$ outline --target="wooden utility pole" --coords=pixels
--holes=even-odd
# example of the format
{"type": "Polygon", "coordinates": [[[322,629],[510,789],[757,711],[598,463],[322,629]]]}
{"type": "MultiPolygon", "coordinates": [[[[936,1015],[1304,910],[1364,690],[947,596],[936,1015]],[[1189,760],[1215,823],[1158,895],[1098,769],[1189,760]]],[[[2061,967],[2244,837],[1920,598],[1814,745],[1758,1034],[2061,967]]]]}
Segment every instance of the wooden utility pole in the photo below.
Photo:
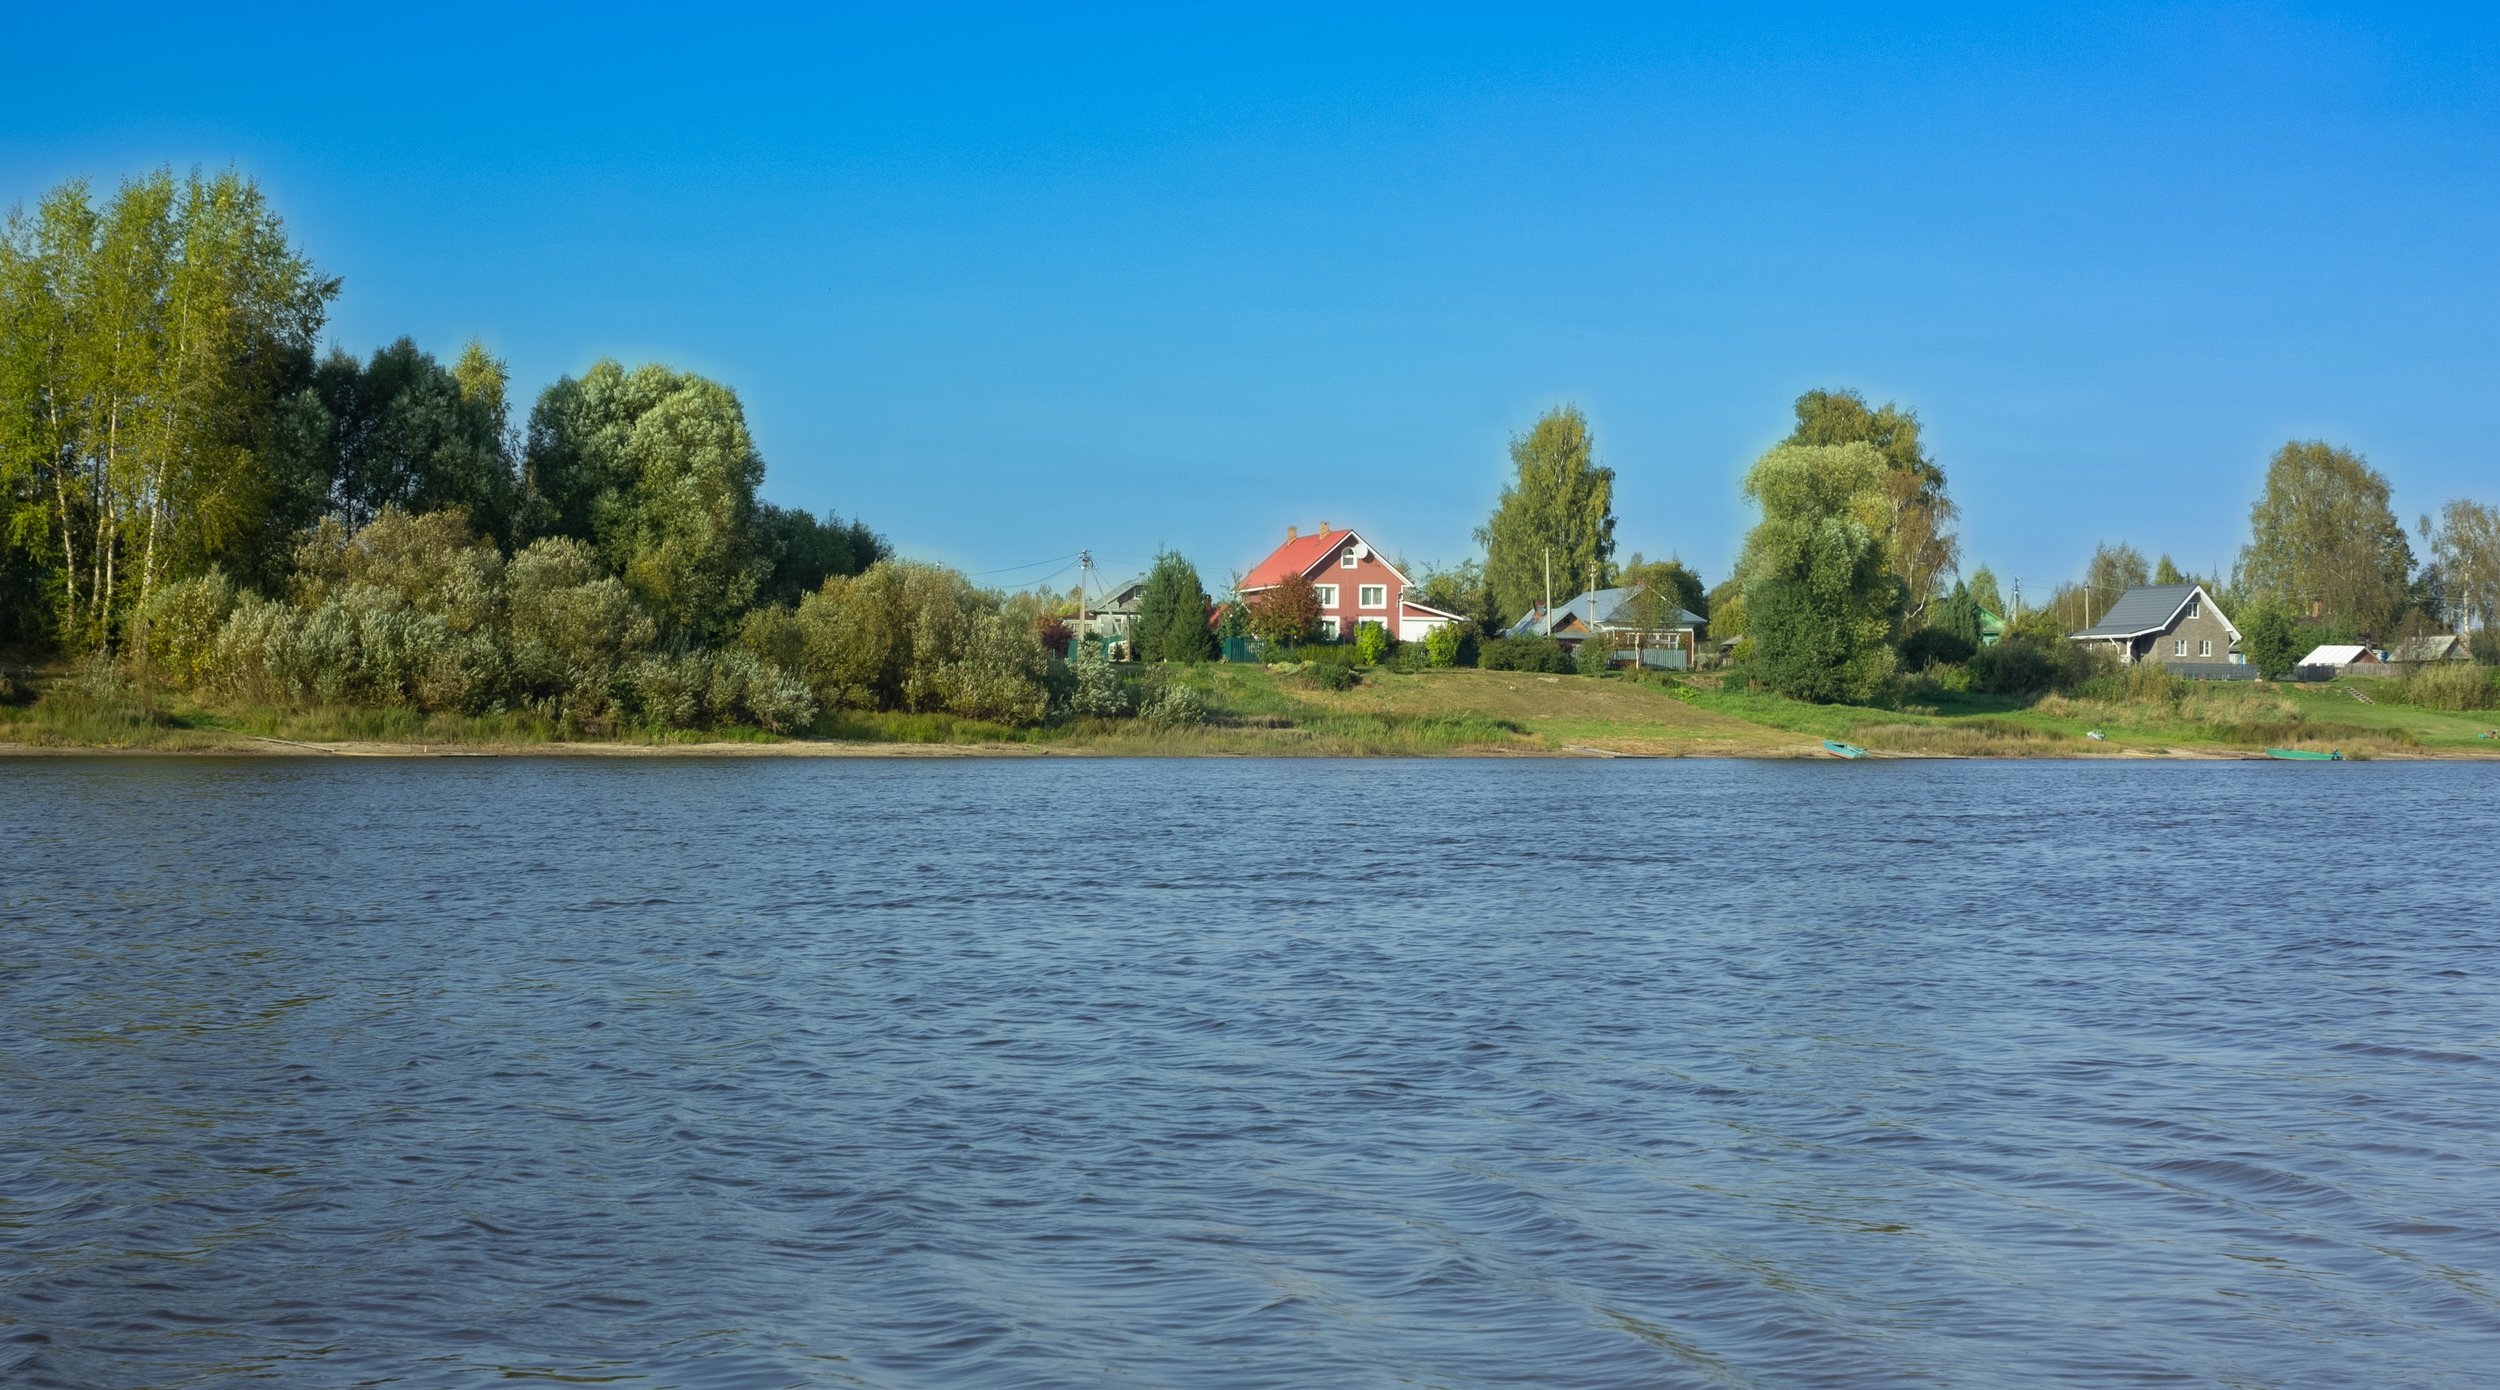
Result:
{"type": "Polygon", "coordinates": [[[1087,636],[1089,627],[1088,582],[1092,576],[1093,564],[1089,550],[1080,550],[1079,605],[1076,627],[1076,641],[1069,654],[1071,661],[1076,655],[1076,648],[1081,647],[1087,636]]]}
{"type": "Polygon", "coordinates": [[[1551,553],[1550,546],[1543,548],[1545,601],[1544,605],[1545,635],[1550,638],[1553,626],[1551,576],[1551,553]]]}

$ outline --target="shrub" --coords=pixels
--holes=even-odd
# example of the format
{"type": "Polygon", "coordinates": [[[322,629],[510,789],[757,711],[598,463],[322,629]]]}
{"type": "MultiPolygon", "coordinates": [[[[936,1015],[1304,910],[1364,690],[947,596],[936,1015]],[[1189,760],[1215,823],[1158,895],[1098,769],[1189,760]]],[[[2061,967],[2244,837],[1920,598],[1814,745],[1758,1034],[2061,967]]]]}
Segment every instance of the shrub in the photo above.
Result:
{"type": "Polygon", "coordinates": [[[1900,669],[1909,673],[1918,673],[1938,664],[1957,665],[1970,661],[1978,649],[1975,643],[1942,626],[1929,626],[1912,633],[1901,645],[1899,656],[1900,669]]]}
{"type": "Polygon", "coordinates": [[[1363,665],[1376,665],[1389,653],[1394,644],[1385,626],[1377,623],[1367,622],[1358,626],[1353,643],[1355,657],[1363,665]]]}
{"type": "Polygon", "coordinates": [[[1570,661],[1561,644],[1548,637],[1533,636],[1520,638],[1498,638],[1483,643],[1479,651],[1479,666],[1489,670],[1512,670],[1561,674],[1571,670],[1570,661]]]}
{"type": "Polygon", "coordinates": [[[1246,622],[1250,634],[1273,647],[1289,647],[1301,644],[1319,629],[1321,611],[1314,586],[1308,578],[1295,573],[1254,597],[1247,606],[1246,622]]]}
{"type": "Polygon", "coordinates": [[[2002,695],[2026,695],[2047,693],[2055,684],[2056,668],[2045,646],[2029,639],[2009,637],[1996,645],[1977,652],[1968,664],[1974,685],[1983,692],[2002,695]]]}
{"type": "Polygon", "coordinates": [[[2478,664],[2448,662],[2428,665],[2407,674],[2395,684],[2396,697],[2401,703],[2421,708],[2454,711],[2470,711],[2500,708],[2500,670],[2478,664]]]}
{"type": "Polygon", "coordinates": [[[1573,666],[1580,675],[1599,676],[1611,669],[1616,651],[1610,636],[1598,634],[1585,639],[1574,654],[1573,666]]]}
{"type": "Polygon", "coordinates": [[[1155,684],[1141,705],[1140,717],[1148,723],[1163,727],[1192,726],[1205,723],[1210,715],[1205,695],[1194,686],[1182,681],[1166,679],[1155,684]]]}
{"type": "Polygon", "coordinates": [[[2105,649],[2056,638],[2044,640],[2030,635],[2011,636],[1974,654],[1968,664],[1973,687],[1986,693],[2013,696],[2077,692],[2096,677],[2117,675],[2114,659],[2105,649]]]}
{"type": "Polygon", "coordinates": [[[1080,645],[1076,658],[1071,664],[1072,682],[1067,701],[1068,712],[1079,717],[1110,718],[1128,714],[1131,706],[1130,693],[1114,665],[1096,644],[1088,643],[1080,645]]]}
{"type": "Polygon", "coordinates": [[[1469,645],[1468,636],[1457,624],[1446,624],[1429,632],[1421,643],[1430,665],[1437,668],[1451,668],[1459,665],[1463,651],[1469,645]]]}
{"type": "Polygon", "coordinates": [[[200,577],[167,583],[153,591],[137,614],[138,657],[160,679],[176,689],[192,689],[214,680],[218,637],[238,600],[234,585],[214,567],[200,577]]]}
{"type": "Polygon", "coordinates": [[[1951,693],[1963,693],[1973,689],[1973,677],[1967,664],[1931,665],[1925,674],[1927,680],[1938,692],[1951,693]]]}
{"type": "Polygon", "coordinates": [[[1041,724],[1048,709],[1048,653],[1033,625],[1004,612],[988,612],[966,621],[958,654],[940,668],[937,680],[945,711],[966,718],[1022,726],[1041,724]]]}
{"type": "Polygon", "coordinates": [[[1304,669],[1305,674],[1322,689],[1332,691],[1342,691],[1352,688],[1357,682],[1357,676],[1352,666],[1341,661],[1324,661],[1307,664],[1304,669]]]}

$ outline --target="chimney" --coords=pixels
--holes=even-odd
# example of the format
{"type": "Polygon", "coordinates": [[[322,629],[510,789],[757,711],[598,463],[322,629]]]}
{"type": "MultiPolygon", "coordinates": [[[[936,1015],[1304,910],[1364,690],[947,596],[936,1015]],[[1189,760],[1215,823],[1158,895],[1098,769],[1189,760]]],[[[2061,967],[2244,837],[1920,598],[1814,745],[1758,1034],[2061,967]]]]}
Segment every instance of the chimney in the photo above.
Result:
{"type": "Polygon", "coordinates": [[[1290,524],[1287,528],[1287,543],[1291,543],[1298,539],[1298,526],[1292,526],[1290,524]]]}
{"type": "Polygon", "coordinates": [[[1328,522],[1324,520],[1319,524],[1319,534],[1325,535],[1330,532],[1331,528],[1328,522]]]}

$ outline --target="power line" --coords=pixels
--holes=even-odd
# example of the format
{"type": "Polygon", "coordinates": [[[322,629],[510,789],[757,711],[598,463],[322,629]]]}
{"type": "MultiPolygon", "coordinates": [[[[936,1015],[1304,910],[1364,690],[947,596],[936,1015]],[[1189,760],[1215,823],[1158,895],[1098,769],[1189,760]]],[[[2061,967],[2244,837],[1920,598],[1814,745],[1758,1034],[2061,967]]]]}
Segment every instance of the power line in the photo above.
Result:
{"type": "Polygon", "coordinates": [[[1004,567],[990,571],[976,572],[965,577],[972,578],[1038,568],[1046,565],[1061,564],[1076,560],[1081,552],[1073,552],[1066,555],[1020,565],[1004,567]]]}

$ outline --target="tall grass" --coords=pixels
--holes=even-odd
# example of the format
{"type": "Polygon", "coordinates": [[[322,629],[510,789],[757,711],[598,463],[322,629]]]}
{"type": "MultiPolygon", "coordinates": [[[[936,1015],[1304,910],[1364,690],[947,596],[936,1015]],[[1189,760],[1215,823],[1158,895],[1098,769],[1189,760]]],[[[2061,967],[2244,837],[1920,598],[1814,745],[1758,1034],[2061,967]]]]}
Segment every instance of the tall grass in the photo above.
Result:
{"type": "Polygon", "coordinates": [[[2475,663],[2446,662],[2427,665],[2410,672],[2392,684],[2394,696],[2400,703],[2423,709],[2464,712],[2500,708],[2500,669],[2475,663]]]}
{"type": "Polygon", "coordinates": [[[1877,724],[1853,730],[1853,740],[1876,750],[1954,757],[2035,756],[2079,749],[2077,740],[2063,732],[1991,718],[1977,718],[1938,724],[1877,724]]]}

